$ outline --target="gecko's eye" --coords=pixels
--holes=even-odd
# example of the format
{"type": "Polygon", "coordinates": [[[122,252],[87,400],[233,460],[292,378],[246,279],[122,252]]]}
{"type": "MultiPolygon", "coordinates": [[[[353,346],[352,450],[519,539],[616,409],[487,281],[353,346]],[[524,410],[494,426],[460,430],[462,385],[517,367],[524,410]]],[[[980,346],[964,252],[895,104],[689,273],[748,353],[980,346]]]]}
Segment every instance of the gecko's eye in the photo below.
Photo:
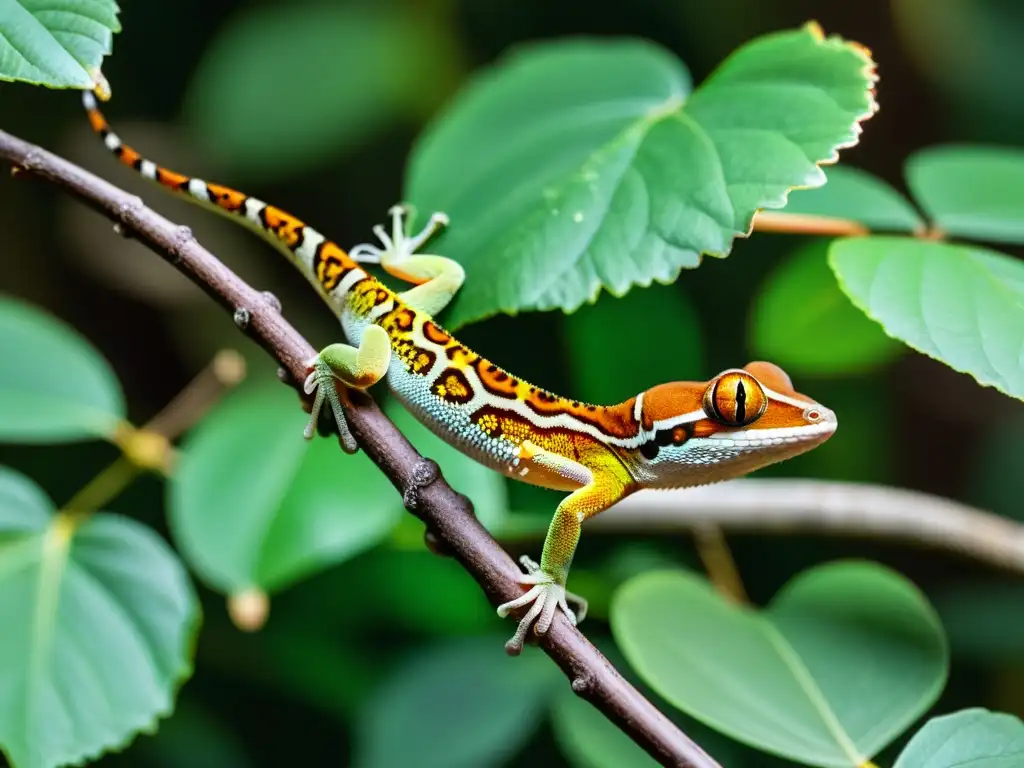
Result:
{"type": "Polygon", "coordinates": [[[767,399],[759,382],[750,374],[741,370],[730,370],[721,374],[711,382],[704,393],[703,406],[705,413],[710,417],[728,426],[739,427],[751,424],[763,414],[767,406],[767,399]]]}

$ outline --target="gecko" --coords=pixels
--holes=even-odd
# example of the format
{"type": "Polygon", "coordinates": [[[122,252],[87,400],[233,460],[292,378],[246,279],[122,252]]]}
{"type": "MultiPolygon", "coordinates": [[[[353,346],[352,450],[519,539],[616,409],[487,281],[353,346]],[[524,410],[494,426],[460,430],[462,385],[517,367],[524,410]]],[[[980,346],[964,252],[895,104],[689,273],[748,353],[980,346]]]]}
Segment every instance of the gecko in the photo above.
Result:
{"type": "Polygon", "coordinates": [[[97,95],[105,101],[108,91],[83,92],[83,103],[92,128],[121,163],[165,189],[245,224],[287,257],[298,268],[337,317],[347,342],[330,344],[309,361],[303,391],[314,398],[303,437],[312,440],[325,403],[333,415],[343,450],[352,454],[358,449],[344,416],[347,388],[366,390],[383,379],[396,399],[432,432],[473,459],[515,480],[567,493],[555,509],[538,562],[525,555],[520,558],[523,594],[496,607],[499,617],[519,614],[519,623],[505,650],[519,654],[531,628],[538,637],[546,633],[560,610],[574,626],[586,616],[587,600],[565,589],[583,523],[638,490],[692,487],[735,478],[810,450],[826,441],[838,427],[835,412],[795,390],[789,376],[778,365],[760,360],[723,371],[709,380],[660,383],[618,404],[597,405],[559,396],[509,373],[457,341],[435,318],[461,289],[466,273],[458,261],[421,250],[449,222],[445,213],[433,213],[421,232],[407,234],[408,206],[396,205],[389,210],[390,230],[380,223],[372,228],[378,242],[357,244],[347,251],[297,217],[232,188],[175,172],[152,162],[121,141],[98,108],[97,95]],[[370,275],[359,264],[375,265],[412,287],[398,293],[370,275]]]}

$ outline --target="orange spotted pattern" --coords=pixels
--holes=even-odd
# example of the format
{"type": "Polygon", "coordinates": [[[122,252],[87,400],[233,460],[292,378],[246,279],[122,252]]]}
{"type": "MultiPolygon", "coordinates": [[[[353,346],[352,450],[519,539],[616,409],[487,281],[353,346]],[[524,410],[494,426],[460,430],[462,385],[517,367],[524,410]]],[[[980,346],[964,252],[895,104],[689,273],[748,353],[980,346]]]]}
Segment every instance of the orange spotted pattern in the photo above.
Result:
{"type": "Polygon", "coordinates": [[[211,201],[215,203],[222,208],[230,212],[235,213],[243,211],[247,195],[227,187],[211,183],[207,185],[209,194],[211,201]]]}

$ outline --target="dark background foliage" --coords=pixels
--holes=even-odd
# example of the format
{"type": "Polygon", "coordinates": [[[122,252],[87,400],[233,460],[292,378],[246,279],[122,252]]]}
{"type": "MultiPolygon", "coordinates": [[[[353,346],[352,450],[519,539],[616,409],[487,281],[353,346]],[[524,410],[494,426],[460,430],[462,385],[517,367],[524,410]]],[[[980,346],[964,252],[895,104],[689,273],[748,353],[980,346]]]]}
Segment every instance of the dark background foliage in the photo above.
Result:
{"type": "MultiPolygon", "coordinates": [[[[581,34],[647,36],[678,54],[699,83],[732,49],[760,34],[817,19],[825,30],[868,45],[879,65],[879,111],[843,162],[867,169],[903,190],[902,164],[911,151],[940,142],[1022,143],[1024,12],[1013,0],[825,4],[808,0],[638,0],[634,2],[392,0],[366,4],[378,15],[422,32],[423,45],[395,45],[354,62],[336,45],[286,38],[276,44],[306,58],[308,73],[329,72],[339,116],[324,138],[309,141],[294,169],[288,148],[265,160],[235,142],[202,78],[215,66],[230,69],[234,99],[273,107],[279,118],[265,124],[318,122],[307,106],[317,77],[274,82],[243,48],[221,49],[218,62],[207,60],[217,41],[264,8],[315,20],[353,2],[200,2],[196,0],[125,0],[120,17],[124,28],[104,69],[116,95],[106,111],[123,137],[146,154],[182,171],[237,185],[302,216],[345,245],[361,241],[402,193],[403,167],[416,134],[468,75],[520,42],[581,34]],[[381,73],[391,67],[416,76],[389,101],[365,97],[365,86],[410,78],[381,73]]],[[[506,631],[454,565],[435,566],[452,627],[431,628],[392,594],[377,607],[375,592],[415,578],[426,555],[377,550],[297,585],[274,600],[269,628],[257,635],[243,635],[228,622],[222,598],[200,586],[205,611],[194,676],[182,689],[179,711],[159,732],[100,764],[219,765],[339,764],[363,709],[394,665],[411,649],[454,635],[506,631]]],[[[128,394],[130,419],[141,424],[165,403],[223,346],[242,349],[254,379],[274,376],[272,363],[237,334],[229,318],[142,246],[115,237],[105,221],[39,184],[2,183],[0,192],[0,284],[3,291],[43,306],[79,329],[110,360],[128,394]]],[[[875,482],[920,489],[1020,517],[1024,412],[1019,403],[908,350],[889,364],[864,372],[827,376],[794,375],[797,386],[836,409],[842,428],[826,447],[765,473],[875,482]]],[[[681,359],[681,375],[699,379],[754,358],[751,307],[768,276],[802,240],[792,235],[759,235],[738,243],[727,261],[712,260],[668,289],[695,318],[686,328],[640,311],[623,323],[610,321],[616,301],[606,296],[586,311],[594,321],[584,344],[560,312],[497,318],[463,329],[459,335],[482,353],[542,386],[572,394],[617,368],[617,349],[629,345],[631,360],[681,359]],[[566,362],[570,343],[588,350],[577,366],[566,362]]],[[[900,545],[812,537],[747,535],[729,539],[752,600],[763,604],[792,575],[813,564],[849,554],[877,559],[911,577],[939,608],[953,647],[951,679],[936,712],[979,704],[1024,716],[1024,626],[1018,580],[965,561],[900,545]]],[[[200,239],[251,283],[278,295],[289,318],[318,346],[341,337],[330,315],[290,267],[253,237],[140,183],[110,159],[89,133],[76,94],[5,84],[0,86],[4,129],[46,146],[139,193],[158,210],[193,227],[200,239]]],[[[1,447],[0,461],[30,474],[61,503],[113,457],[111,446],[89,443],[64,447],[1,447]]],[[[626,544],[683,562],[695,562],[690,539],[634,536],[625,542],[584,535],[576,567],[598,569],[626,544]]],[[[144,478],[111,506],[166,533],[161,482],[144,478]]],[[[527,745],[494,760],[495,765],[563,765],[549,725],[543,724],[527,745]]],[[[513,506],[534,507],[534,496],[514,486],[513,506]]],[[[743,766],[779,763],[739,749],[743,766]]],[[[589,637],[606,636],[600,617],[583,626],[589,637]]],[[[656,383],[637,370],[637,388],[656,383]]]]}

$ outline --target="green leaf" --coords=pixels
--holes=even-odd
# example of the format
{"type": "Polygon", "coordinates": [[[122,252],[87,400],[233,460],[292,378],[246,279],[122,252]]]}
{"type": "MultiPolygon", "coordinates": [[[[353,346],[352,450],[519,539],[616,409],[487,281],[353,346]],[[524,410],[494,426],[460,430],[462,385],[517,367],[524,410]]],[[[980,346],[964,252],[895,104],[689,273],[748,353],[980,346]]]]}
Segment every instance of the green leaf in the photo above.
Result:
{"type": "Polygon", "coordinates": [[[936,700],[947,677],[948,655],[941,625],[923,596],[901,576],[872,563],[838,562],[808,570],[792,580],[763,612],[725,602],[704,580],[682,571],[651,572],[626,583],[613,599],[611,624],[620,648],[643,679],[669,702],[714,728],[754,747],[804,763],[831,768],[855,768],[874,756],[936,700]]]}
{"type": "Polygon", "coordinates": [[[961,372],[970,373],[981,385],[992,386],[1013,397],[1024,398],[1024,359],[1019,352],[1024,346],[1024,263],[1000,253],[983,248],[896,237],[877,237],[842,239],[833,243],[828,260],[844,291],[863,312],[881,324],[888,334],[961,372]]]}
{"type": "Polygon", "coordinates": [[[0,0],[0,80],[21,81],[53,87],[91,88],[93,83],[90,71],[99,68],[103,58],[112,52],[113,35],[121,30],[117,17],[119,10],[115,0],[0,0]]]}
{"type": "Polygon", "coordinates": [[[357,768],[470,768],[503,764],[512,754],[531,738],[546,710],[545,703],[561,679],[557,668],[539,652],[512,659],[503,652],[504,636],[488,635],[454,641],[419,651],[394,670],[390,678],[364,706],[356,728],[356,747],[353,765],[357,768]]]}
{"type": "Polygon", "coordinates": [[[610,404],[621,402],[660,382],[700,378],[703,367],[703,341],[698,314],[678,286],[656,286],[632,291],[621,299],[605,294],[593,305],[583,307],[565,320],[568,364],[573,376],[573,395],[586,402],[610,404]],[[664,354],[665,334],[657,332],[659,328],[672,335],[672,354],[664,354]],[[656,318],[657,328],[644,327],[642,318],[656,318]],[[615,365],[609,365],[608,349],[616,350],[615,365]]]}
{"type": "Polygon", "coordinates": [[[185,99],[184,112],[198,139],[235,174],[266,179],[294,174],[350,150],[394,122],[428,109],[433,111],[454,82],[457,69],[452,42],[444,28],[414,14],[371,5],[321,4],[306,7],[299,14],[290,6],[249,7],[234,17],[211,42],[194,73],[185,99]]]}
{"type": "Polygon", "coordinates": [[[786,369],[792,375],[845,375],[869,371],[892,360],[904,349],[903,345],[889,337],[876,322],[869,319],[844,295],[828,265],[829,240],[814,240],[798,248],[778,265],[768,277],[755,299],[750,320],[750,344],[756,356],[770,360],[786,369]]]}
{"type": "Polygon", "coordinates": [[[457,294],[445,323],[452,328],[502,312],[560,309],[570,312],[597,297],[602,288],[619,297],[635,285],[674,282],[681,269],[698,267],[702,254],[726,256],[736,236],[748,233],[756,209],[783,207],[790,188],[822,185],[826,178],[817,164],[836,160],[838,148],[856,143],[861,121],[873,114],[872,63],[862,48],[822,34],[815,24],[765,36],[735,51],[694,93],[685,67],[665,50],[645,41],[580,39],[522,46],[469,85],[420,139],[409,162],[405,195],[423,215],[438,209],[450,214],[452,225],[433,247],[465,265],[468,289],[457,294]]]}
{"type": "Polygon", "coordinates": [[[784,213],[803,214],[850,219],[861,223],[874,230],[886,230],[912,232],[923,229],[926,225],[910,202],[886,182],[858,168],[847,166],[838,166],[827,169],[827,184],[812,190],[793,190],[784,209],[784,213]]]}
{"type": "Polygon", "coordinates": [[[894,768],[996,768],[1016,768],[1024,762],[1024,723],[1013,715],[993,712],[980,708],[970,708],[951,714],[930,719],[912,738],[899,757],[894,768]]]}
{"type": "Polygon", "coordinates": [[[177,471],[168,484],[170,523],[176,541],[197,572],[214,587],[232,593],[255,587],[266,591],[277,590],[302,577],[353,556],[384,539],[401,514],[402,504],[393,486],[362,452],[351,456],[342,453],[335,439],[319,438],[307,443],[301,434],[308,415],[304,413],[294,391],[275,382],[237,391],[206,418],[185,442],[177,471]]]}
{"type": "Polygon", "coordinates": [[[118,515],[98,514],[82,520],[54,512],[53,504],[30,479],[0,466],[0,611],[4,627],[0,640],[0,747],[17,768],[43,768],[90,759],[107,750],[123,747],[140,731],[153,729],[158,718],[170,714],[176,689],[191,673],[192,644],[199,621],[198,603],[183,567],[166,544],[148,528],[118,515]]]}
{"type": "Polygon", "coordinates": [[[64,442],[104,437],[111,440],[125,416],[125,403],[117,378],[109,365],[91,345],[68,325],[39,309],[11,298],[0,297],[0,410],[0,440],[23,443],[64,442]]]}
{"type": "Polygon", "coordinates": [[[476,461],[447,443],[428,429],[394,399],[389,399],[384,410],[402,433],[423,456],[436,462],[449,485],[458,492],[465,495],[472,501],[476,516],[487,529],[493,531],[497,530],[508,515],[509,509],[507,490],[505,480],[500,474],[476,461]]]}
{"type": "Polygon", "coordinates": [[[658,763],[590,703],[576,695],[569,687],[560,690],[555,697],[552,709],[552,723],[556,737],[563,752],[576,768],[656,768],[658,763]]]}
{"type": "Polygon", "coordinates": [[[925,211],[940,229],[951,235],[997,242],[1024,243],[1024,150],[983,146],[937,146],[920,151],[909,157],[906,166],[907,184],[925,211]]]}

